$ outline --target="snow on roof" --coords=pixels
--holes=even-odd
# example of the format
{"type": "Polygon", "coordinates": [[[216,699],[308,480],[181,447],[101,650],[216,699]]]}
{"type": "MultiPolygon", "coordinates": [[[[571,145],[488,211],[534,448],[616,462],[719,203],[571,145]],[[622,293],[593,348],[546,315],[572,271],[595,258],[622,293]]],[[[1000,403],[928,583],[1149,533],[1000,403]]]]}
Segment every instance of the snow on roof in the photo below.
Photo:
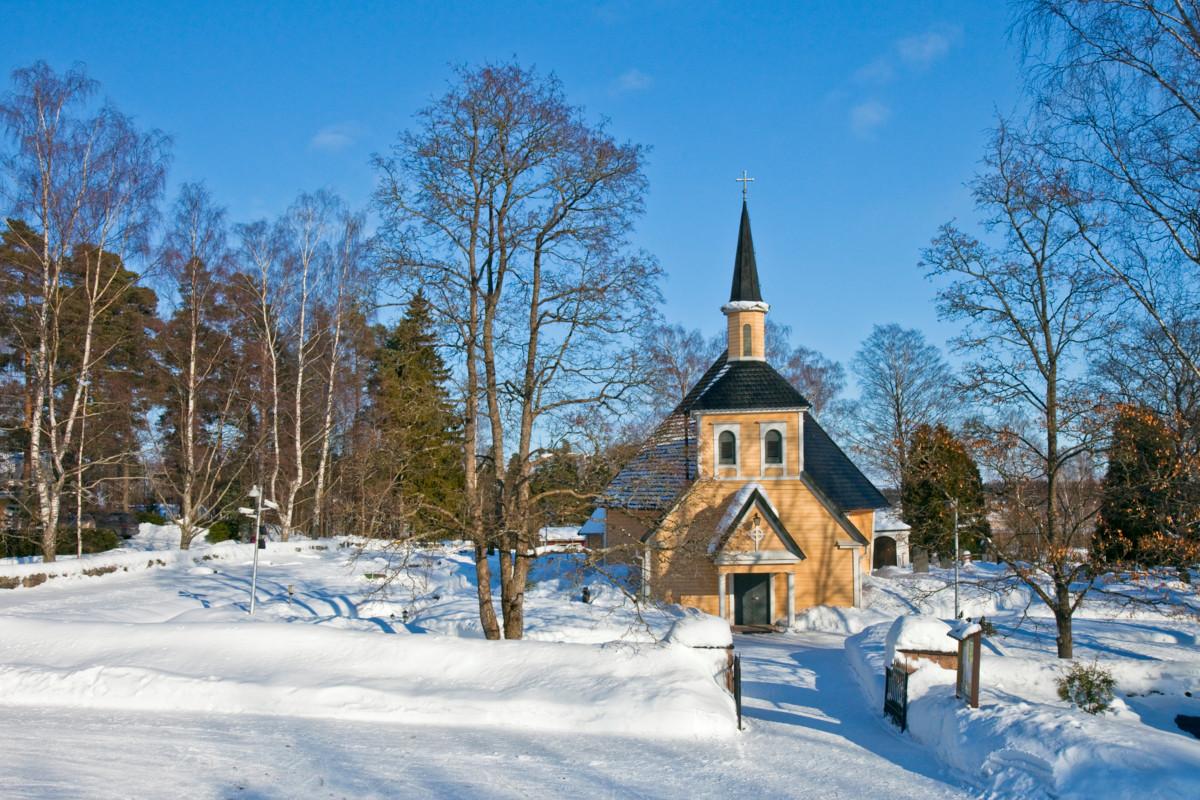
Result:
{"type": "Polygon", "coordinates": [[[708,552],[711,554],[716,552],[724,535],[736,520],[738,515],[753,493],[757,491],[771,512],[778,518],[778,513],[766,494],[765,488],[759,482],[750,482],[741,487],[731,496],[721,517],[716,524],[713,536],[708,547],[708,552]]]}
{"type": "Polygon", "coordinates": [[[961,620],[952,625],[949,635],[954,639],[961,641],[966,638],[982,631],[982,627],[979,623],[968,620],[961,620]]]}
{"type": "Polygon", "coordinates": [[[606,531],[606,509],[603,507],[596,507],[590,516],[580,528],[578,532],[580,536],[595,535],[604,535],[606,531]]]}
{"type": "Polygon", "coordinates": [[[950,625],[936,617],[921,615],[899,616],[889,630],[886,641],[886,664],[893,664],[896,651],[928,651],[940,653],[952,653],[957,649],[948,636],[951,630],[950,625]]]}
{"type": "Polygon", "coordinates": [[[732,525],[740,511],[754,491],[759,491],[763,499],[771,509],[773,513],[777,513],[768,498],[764,487],[759,482],[750,482],[736,491],[731,498],[722,516],[716,525],[717,529],[722,532],[728,529],[732,525]]]}
{"type": "Polygon", "coordinates": [[[874,531],[877,533],[890,532],[906,532],[911,530],[911,526],[904,522],[899,513],[899,509],[892,507],[876,510],[874,531]]]}
{"type": "Polygon", "coordinates": [[[583,535],[581,529],[574,526],[547,526],[542,528],[540,532],[542,541],[558,541],[578,539],[583,535]]]}

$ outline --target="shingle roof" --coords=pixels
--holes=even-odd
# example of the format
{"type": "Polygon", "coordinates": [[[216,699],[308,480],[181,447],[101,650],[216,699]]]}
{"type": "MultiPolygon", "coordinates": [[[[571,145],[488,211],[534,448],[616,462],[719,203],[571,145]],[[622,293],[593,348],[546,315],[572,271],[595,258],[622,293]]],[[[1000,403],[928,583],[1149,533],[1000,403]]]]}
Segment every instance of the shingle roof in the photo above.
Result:
{"type": "Polygon", "coordinates": [[[599,505],[624,508],[632,510],[666,510],[692,481],[696,474],[696,424],[684,411],[676,410],[663,421],[630,461],[626,463],[605,489],[599,500],[599,505]]]}
{"type": "Polygon", "coordinates": [[[879,491],[832,440],[812,415],[808,413],[804,420],[804,471],[831,501],[844,510],[874,509],[888,507],[889,503],[879,491]]]}
{"type": "Polygon", "coordinates": [[[731,302],[744,301],[762,301],[752,238],[747,203],[743,201],[730,299],[731,302]]]}
{"type": "Polygon", "coordinates": [[[751,360],[727,361],[724,353],[714,365],[716,372],[706,383],[703,379],[697,386],[698,391],[688,395],[692,398],[690,403],[685,399],[685,410],[702,410],[709,411],[792,408],[797,409],[810,407],[809,403],[793,386],[765,361],[751,360]]]}

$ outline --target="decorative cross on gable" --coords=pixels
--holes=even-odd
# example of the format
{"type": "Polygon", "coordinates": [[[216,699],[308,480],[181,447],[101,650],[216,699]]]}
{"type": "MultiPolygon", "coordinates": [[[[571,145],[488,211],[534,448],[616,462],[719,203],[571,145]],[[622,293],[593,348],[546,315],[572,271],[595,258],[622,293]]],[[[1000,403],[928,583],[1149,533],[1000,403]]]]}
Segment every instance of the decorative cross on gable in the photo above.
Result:
{"type": "Polygon", "coordinates": [[[761,526],[761,521],[760,516],[756,514],[753,521],[754,523],[750,535],[754,543],[754,548],[755,552],[758,552],[762,541],[766,535],[761,526]]]}

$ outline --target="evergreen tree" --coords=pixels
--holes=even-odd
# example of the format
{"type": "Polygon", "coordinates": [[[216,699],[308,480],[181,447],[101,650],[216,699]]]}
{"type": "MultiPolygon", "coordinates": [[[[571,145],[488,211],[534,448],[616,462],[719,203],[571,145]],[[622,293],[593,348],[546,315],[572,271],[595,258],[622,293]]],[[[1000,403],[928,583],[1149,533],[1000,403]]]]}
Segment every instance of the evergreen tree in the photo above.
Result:
{"type": "Polygon", "coordinates": [[[566,441],[549,453],[536,464],[531,479],[531,491],[543,524],[553,526],[582,525],[595,505],[595,500],[615,474],[610,463],[599,454],[594,455],[575,450],[566,441]]]}
{"type": "Polygon", "coordinates": [[[1190,485],[1172,431],[1151,409],[1129,404],[1119,407],[1114,425],[1107,472],[1102,485],[1102,501],[1093,543],[1093,553],[1107,564],[1136,560],[1142,563],[1157,563],[1165,553],[1162,538],[1194,538],[1197,518],[1190,485]]]}
{"type": "Polygon", "coordinates": [[[448,392],[449,372],[437,350],[435,332],[427,299],[419,291],[407,305],[405,315],[384,339],[375,356],[368,387],[370,402],[366,413],[377,443],[371,456],[369,485],[376,486],[375,499],[384,501],[381,510],[400,525],[385,533],[435,536],[453,534],[462,510],[463,481],[461,423],[448,392]]]}
{"type": "Polygon", "coordinates": [[[982,540],[990,536],[983,485],[978,468],[963,444],[943,423],[934,425],[922,424],[915,429],[910,443],[908,468],[902,478],[901,499],[903,519],[912,527],[911,542],[913,546],[944,554],[952,553],[954,540],[954,505],[957,501],[960,549],[978,552],[982,540]]]}

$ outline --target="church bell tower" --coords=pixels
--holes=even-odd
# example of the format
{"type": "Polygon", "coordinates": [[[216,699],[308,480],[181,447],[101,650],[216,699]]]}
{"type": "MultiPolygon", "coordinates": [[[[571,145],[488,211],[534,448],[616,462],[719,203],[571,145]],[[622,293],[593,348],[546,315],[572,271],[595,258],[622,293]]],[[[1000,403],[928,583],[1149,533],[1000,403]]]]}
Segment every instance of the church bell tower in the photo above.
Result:
{"type": "Polygon", "coordinates": [[[721,309],[727,319],[728,340],[727,361],[765,360],[765,318],[770,306],[763,301],[759,283],[747,204],[744,197],[739,229],[730,299],[721,309]]]}

